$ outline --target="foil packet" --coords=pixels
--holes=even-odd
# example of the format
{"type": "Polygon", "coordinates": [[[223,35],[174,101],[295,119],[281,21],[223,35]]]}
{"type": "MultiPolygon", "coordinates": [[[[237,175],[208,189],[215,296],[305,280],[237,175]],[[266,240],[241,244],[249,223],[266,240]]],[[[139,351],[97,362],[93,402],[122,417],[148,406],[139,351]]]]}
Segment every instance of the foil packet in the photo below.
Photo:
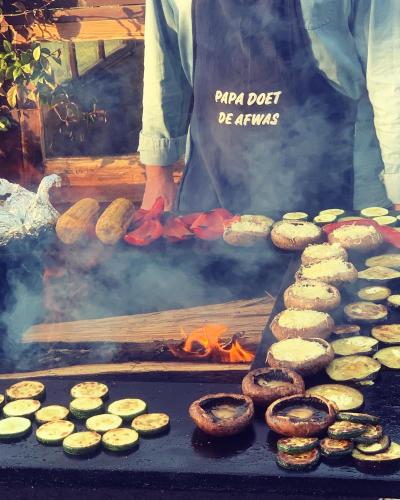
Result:
{"type": "Polygon", "coordinates": [[[14,184],[4,179],[0,179],[0,197],[5,197],[4,201],[0,201],[0,246],[5,245],[11,240],[28,236],[37,236],[42,229],[55,225],[60,214],[52,205],[49,198],[49,192],[52,187],[61,187],[61,177],[57,175],[53,174],[43,178],[36,193],[30,191],[17,184],[14,184]]]}

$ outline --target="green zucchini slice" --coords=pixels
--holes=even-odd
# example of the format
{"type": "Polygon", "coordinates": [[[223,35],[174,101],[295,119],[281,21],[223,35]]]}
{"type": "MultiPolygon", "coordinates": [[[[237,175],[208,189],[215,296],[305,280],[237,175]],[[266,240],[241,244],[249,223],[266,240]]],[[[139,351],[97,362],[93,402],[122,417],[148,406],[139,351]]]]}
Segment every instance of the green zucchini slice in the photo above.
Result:
{"type": "Polygon", "coordinates": [[[118,452],[125,451],[129,450],[137,446],[139,442],[139,434],[135,430],[126,428],[117,428],[119,429],[112,430],[105,433],[102,438],[102,443],[105,448],[110,451],[118,452]]]}
{"type": "Polygon", "coordinates": [[[94,431],[102,434],[110,430],[118,429],[122,424],[123,420],[120,416],[109,414],[102,414],[100,415],[93,416],[86,420],[86,426],[88,430],[94,431]]]}
{"type": "Polygon", "coordinates": [[[353,337],[335,340],[336,341],[331,342],[331,346],[333,349],[336,355],[345,356],[360,354],[364,354],[366,355],[374,353],[377,350],[378,342],[376,339],[370,337],[362,336],[353,336],[353,337]]]}
{"type": "Polygon", "coordinates": [[[335,381],[356,381],[373,380],[379,372],[381,368],[381,364],[375,359],[374,359],[367,356],[354,355],[350,356],[346,356],[334,359],[327,367],[326,371],[329,377],[335,381]]]}
{"type": "Polygon", "coordinates": [[[395,295],[390,295],[387,300],[388,306],[394,309],[399,309],[400,307],[400,295],[398,294],[393,294],[395,295]]]}
{"type": "Polygon", "coordinates": [[[386,300],[391,295],[391,291],[389,288],[381,286],[370,286],[362,288],[358,292],[358,296],[362,301],[379,302],[386,300]]]}
{"type": "Polygon", "coordinates": [[[398,254],[390,253],[392,254],[386,254],[372,257],[366,260],[365,265],[368,267],[382,267],[389,268],[397,270],[400,270],[400,253],[398,254]]]}
{"type": "Polygon", "coordinates": [[[73,416],[79,419],[83,419],[97,414],[101,411],[103,407],[103,403],[102,399],[95,397],[83,397],[81,398],[77,398],[71,401],[69,408],[70,411],[73,416]]]}
{"type": "Polygon", "coordinates": [[[338,325],[334,327],[333,333],[338,336],[342,338],[345,338],[359,335],[361,330],[360,326],[353,324],[341,324],[343,325],[338,325]]]}
{"type": "Polygon", "coordinates": [[[345,210],[336,208],[331,208],[333,209],[327,209],[320,211],[319,215],[333,215],[337,217],[341,216],[345,214],[345,210]]]}
{"type": "Polygon", "coordinates": [[[349,304],[344,307],[344,312],[349,322],[353,322],[365,324],[368,323],[378,323],[386,320],[388,315],[388,309],[383,305],[377,304],[370,302],[364,301],[360,301],[349,304]]]}
{"type": "Polygon", "coordinates": [[[114,402],[109,405],[107,411],[112,414],[120,416],[124,420],[131,420],[136,417],[146,412],[147,408],[147,404],[143,400],[139,399],[128,399],[119,400],[114,402]]]}
{"type": "Polygon", "coordinates": [[[355,442],[365,444],[372,444],[378,441],[382,438],[383,434],[383,429],[381,425],[374,425],[368,424],[363,434],[355,438],[355,442]]]}
{"type": "Polygon", "coordinates": [[[319,449],[315,448],[309,451],[297,454],[291,454],[282,452],[278,452],[277,457],[277,464],[284,469],[289,470],[299,471],[304,470],[309,470],[313,468],[318,464],[320,459],[319,449]]]}
{"type": "Polygon", "coordinates": [[[376,416],[369,415],[369,414],[353,412],[339,412],[337,415],[337,419],[343,421],[348,421],[357,423],[368,424],[377,424],[380,420],[380,418],[376,416]]]}
{"type": "Polygon", "coordinates": [[[97,382],[86,381],[88,382],[83,382],[76,385],[72,387],[70,393],[72,398],[92,397],[103,398],[107,396],[109,391],[107,385],[97,382]]]}
{"type": "Polygon", "coordinates": [[[33,381],[22,381],[12,385],[6,391],[6,396],[10,401],[14,400],[23,399],[43,399],[45,392],[45,386],[41,382],[33,381]]]}
{"type": "Polygon", "coordinates": [[[57,405],[52,405],[40,408],[35,414],[35,417],[38,424],[42,424],[53,421],[62,420],[66,419],[69,414],[69,410],[63,406],[57,405]]]}
{"type": "Polygon", "coordinates": [[[63,448],[65,453],[73,455],[82,455],[91,454],[99,448],[101,441],[101,435],[95,432],[91,431],[84,431],[82,432],[72,433],[63,440],[63,448]]]}
{"type": "Polygon", "coordinates": [[[352,455],[355,460],[362,463],[379,464],[390,462],[399,461],[400,459],[400,445],[394,442],[393,441],[387,450],[379,453],[373,454],[366,454],[361,452],[358,448],[354,449],[352,455]]]}
{"type": "Polygon", "coordinates": [[[291,438],[282,438],[278,440],[277,444],[277,448],[279,452],[287,453],[292,454],[303,453],[312,450],[318,446],[318,438],[309,438],[293,437],[291,438]]]}
{"type": "Polygon", "coordinates": [[[5,398],[3,394],[0,394],[0,408],[1,408],[4,402],[5,398]]]}
{"type": "Polygon", "coordinates": [[[52,445],[61,444],[65,438],[74,432],[75,427],[73,423],[65,420],[59,420],[57,421],[52,421],[45,423],[39,427],[36,431],[36,437],[39,442],[46,445],[52,445]]]}
{"type": "Polygon", "coordinates": [[[400,324],[385,324],[387,325],[377,326],[372,329],[371,333],[374,338],[383,343],[388,344],[400,345],[400,324]]]}
{"type": "Polygon", "coordinates": [[[379,350],[373,357],[378,360],[382,365],[388,368],[395,369],[400,369],[400,346],[393,346],[389,347],[379,350]]]}
{"type": "Polygon", "coordinates": [[[335,423],[328,427],[328,437],[335,439],[350,439],[355,438],[359,436],[364,433],[366,429],[366,425],[358,423],[346,421],[336,421],[335,423]]]}
{"type": "Polygon", "coordinates": [[[38,400],[30,399],[23,399],[19,400],[12,401],[3,406],[3,412],[6,417],[30,417],[35,414],[35,412],[39,410],[41,404],[38,400]]]}
{"type": "Polygon", "coordinates": [[[0,439],[3,440],[12,439],[16,439],[25,436],[30,430],[32,425],[30,420],[24,417],[11,417],[0,420],[0,439]]]}
{"type": "Polygon", "coordinates": [[[168,415],[164,413],[150,413],[148,414],[143,414],[133,419],[132,424],[132,428],[140,434],[145,435],[151,435],[155,434],[160,433],[169,428],[169,424],[170,420],[168,415]]]}
{"type": "Polygon", "coordinates": [[[321,439],[320,443],[321,454],[326,457],[330,457],[334,458],[349,455],[352,453],[354,446],[352,441],[344,439],[338,439],[326,438],[322,440],[321,439]]]}
{"type": "Polygon", "coordinates": [[[396,226],[397,224],[397,218],[389,215],[384,215],[386,216],[382,216],[374,217],[373,219],[377,224],[387,226],[396,226]]]}
{"type": "Polygon", "coordinates": [[[362,393],[354,388],[338,384],[322,384],[308,389],[305,394],[313,396],[320,396],[334,403],[338,409],[338,411],[354,410],[359,408],[363,405],[364,399],[362,393]]]}
{"type": "Polygon", "coordinates": [[[337,216],[332,214],[319,214],[318,216],[314,217],[313,222],[318,225],[322,226],[327,224],[335,222],[337,220],[337,216]]]}
{"type": "Polygon", "coordinates": [[[388,209],[381,207],[368,207],[360,211],[360,214],[364,217],[372,218],[375,217],[384,216],[388,215],[389,211],[388,209]]]}
{"type": "Polygon", "coordinates": [[[290,212],[285,214],[284,214],[282,218],[284,220],[294,221],[303,220],[307,220],[308,218],[309,217],[307,213],[303,212],[290,212]]]}
{"type": "Polygon", "coordinates": [[[391,280],[400,278],[400,272],[387,267],[381,266],[376,266],[374,267],[370,267],[365,270],[358,272],[358,278],[363,280],[379,282],[379,281],[383,282],[391,280]]]}
{"type": "Polygon", "coordinates": [[[360,443],[356,444],[356,448],[361,452],[367,455],[374,455],[378,453],[381,453],[387,450],[390,446],[391,442],[390,438],[386,435],[385,435],[378,441],[374,443],[370,444],[364,444],[360,443]]]}

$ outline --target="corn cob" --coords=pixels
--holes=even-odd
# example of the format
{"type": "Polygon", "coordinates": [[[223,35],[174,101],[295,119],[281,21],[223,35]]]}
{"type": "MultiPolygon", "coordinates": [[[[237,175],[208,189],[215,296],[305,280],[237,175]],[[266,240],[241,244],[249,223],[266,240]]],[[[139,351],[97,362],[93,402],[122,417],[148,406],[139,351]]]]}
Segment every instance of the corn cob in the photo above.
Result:
{"type": "Polygon", "coordinates": [[[114,245],[124,236],[134,213],[134,205],[130,200],[122,198],[118,198],[109,205],[98,220],[96,227],[96,235],[101,242],[108,245],[114,245]]]}
{"type": "Polygon", "coordinates": [[[100,209],[99,204],[95,199],[90,198],[86,198],[77,202],[64,213],[58,220],[56,227],[56,232],[60,240],[64,243],[68,245],[74,244],[93,229],[100,209]]]}

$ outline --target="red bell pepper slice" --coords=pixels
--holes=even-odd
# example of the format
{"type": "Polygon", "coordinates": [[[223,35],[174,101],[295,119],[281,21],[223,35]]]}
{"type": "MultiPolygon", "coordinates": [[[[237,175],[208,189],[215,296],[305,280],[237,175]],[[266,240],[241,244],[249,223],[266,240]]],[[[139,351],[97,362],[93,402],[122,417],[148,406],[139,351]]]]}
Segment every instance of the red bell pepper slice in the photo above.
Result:
{"type": "Polygon", "coordinates": [[[185,223],[181,217],[173,217],[168,219],[164,225],[164,230],[163,235],[168,241],[173,242],[177,242],[184,241],[194,236],[185,223]]]}
{"type": "Polygon", "coordinates": [[[229,219],[233,217],[233,214],[228,211],[224,209],[216,209],[211,211],[203,213],[194,221],[190,228],[191,230],[198,238],[206,240],[215,240],[221,238],[224,232],[224,221],[229,219]]]}
{"type": "Polygon", "coordinates": [[[201,214],[201,212],[194,212],[196,213],[185,214],[187,215],[182,215],[179,217],[182,222],[189,228],[201,214]]]}
{"type": "Polygon", "coordinates": [[[143,222],[138,228],[131,232],[125,235],[124,239],[126,243],[136,246],[146,246],[152,243],[162,236],[163,232],[163,228],[160,221],[157,219],[152,219],[143,222]]]}
{"type": "Polygon", "coordinates": [[[155,219],[159,219],[164,211],[165,203],[163,197],[158,197],[154,203],[151,209],[148,210],[142,209],[137,210],[134,215],[132,220],[132,224],[136,224],[150,220],[155,219]]]}

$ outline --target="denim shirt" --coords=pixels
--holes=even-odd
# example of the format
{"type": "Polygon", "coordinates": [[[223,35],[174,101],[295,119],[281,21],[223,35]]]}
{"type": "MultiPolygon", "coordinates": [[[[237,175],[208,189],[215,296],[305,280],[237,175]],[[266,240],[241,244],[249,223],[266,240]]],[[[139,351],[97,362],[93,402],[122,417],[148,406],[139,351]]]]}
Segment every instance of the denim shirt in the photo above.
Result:
{"type": "MultiPolygon", "coordinates": [[[[400,0],[300,0],[306,28],[319,69],[337,90],[358,101],[354,158],[355,178],[355,193],[354,206],[358,209],[373,205],[387,206],[391,203],[400,203],[400,0]]],[[[188,153],[188,139],[193,75],[192,0],[146,0],[145,64],[142,130],[140,135],[139,148],[142,163],[150,165],[169,165],[177,161],[183,154],[188,153]]]]}

